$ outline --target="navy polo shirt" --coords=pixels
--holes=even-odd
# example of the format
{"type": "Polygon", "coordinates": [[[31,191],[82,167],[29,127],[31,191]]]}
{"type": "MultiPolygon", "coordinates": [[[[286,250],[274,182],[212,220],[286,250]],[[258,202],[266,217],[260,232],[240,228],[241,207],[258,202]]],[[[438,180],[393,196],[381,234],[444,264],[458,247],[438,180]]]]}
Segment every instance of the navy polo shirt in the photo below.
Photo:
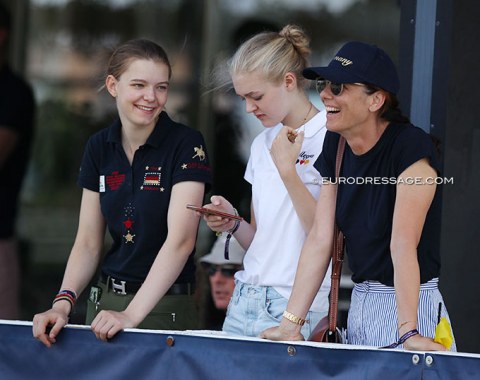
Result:
{"type": "MultiPolygon", "coordinates": [[[[400,174],[412,164],[423,158],[427,158],[434,169],[440,172],[436,150],[429,136],[422,130],[409,124],[390,124],[374,147],[364,154],[356,156],[346,143],[340,176],[347,180],[355,179],[354,183],[339,183],[337,199],[336,220],[345,237],[346,252],[350,269],[353,271],[352,280],[357,283],[367,280],[378,281],[389,286],[393,286],[393,266],[390,249],[394,208],[396,197],[396,180],[400,174]],[[376,178],[380,181],[393,180],[390,184],[361,184],[363,178],[376,178]]],[[[417,251],[422,284],[439,275],[440,265],[439,243],[440,225],[440,190],[438,185],[435,197],[428,212],[417,251]]],[[[335,161],[339,135],[329,131],[326,135],[322,152],[314,165],[325,178],[335,178],[335,161]]]]}
{"type": "Polygon", "coordinates": [[[21,188],[24,177],[28,164],[33,136],[35,112],[35,102],[33,92],[30,86],[19,76],[14,73],[8,66],[4,66],[0,71],[0,87],[3,91],[0,95],[0,128],[7,128],[12,130],[17,134],[18,138],[17,143],[14,149],[0,168],[0,239],[6,239],[12,237],[15,232],[15,224],[18,211],[18,201],[21,188]]]}
{"type": "MultiPolygon", "coordinates": [[[[184,181],[197,181],[207,184],[207,192],[212,180],[212,175],[204,140],[200,132],[173,121],[163,111],[152,133],[145,144],[136,151],[131,166],[121,144],[121,125],[119,120],[109,127],[100,131],[92,136],[87,143],[78,179],[78,186],[100,193],[101,210],[113,240],[112,245],[105,256],[101,270],[106,274],[125,281],[143,282],[168,234],[167,217],[172,188],[175,184],[184,181]]],[[[193,259],[194,249],[176,282],[180,283],[193,282],[195,268],[193,259]]]]}

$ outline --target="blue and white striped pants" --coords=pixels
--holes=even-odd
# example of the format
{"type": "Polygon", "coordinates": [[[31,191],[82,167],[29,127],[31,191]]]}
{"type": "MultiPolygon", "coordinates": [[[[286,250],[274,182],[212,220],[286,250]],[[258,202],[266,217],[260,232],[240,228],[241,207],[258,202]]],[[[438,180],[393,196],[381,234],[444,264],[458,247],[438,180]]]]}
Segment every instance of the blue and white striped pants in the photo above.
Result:
{"type": "MultiPolygon", "coordinates": [[[[349,344],[383,347],[399,340],[396,298],[394,287],[387,286],[375,281],[366,281],[355,285],[352,293],[347,325],[347,339],[349,344]]],[[[439,303],[442,302],[442,309],[441,316],[446,318],[450,322],[447,310],[441,294],[438,288],[438,277],[420,285],[417,328],[421,335],[434,338],[437,321],[439,303]]],[[[455,340],[449,350],[456,351],[455,340]]],[[[403,344],[397,347],[403,349],[403,344]]]]}

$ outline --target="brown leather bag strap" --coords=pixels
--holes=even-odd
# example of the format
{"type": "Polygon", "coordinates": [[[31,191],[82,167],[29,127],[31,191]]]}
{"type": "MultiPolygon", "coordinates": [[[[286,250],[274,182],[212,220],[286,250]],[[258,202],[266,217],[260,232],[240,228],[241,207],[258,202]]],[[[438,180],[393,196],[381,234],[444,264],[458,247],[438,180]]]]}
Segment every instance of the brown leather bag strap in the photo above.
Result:
{"type": "MultiPolygon", "coordinates": [[[[334,229],[332,253],[332,263],[331,286],[330,296],[329,317],[329,331],[333,333],[336,329],[337,325],[339,292],[341,274],[344,255],[344,237],[342,232],[338,228],[337,224],[335,223],[334,229]]],[[[345,145],[345,140],[341,135],[338,144],[336,159],[336,166],[335,173],[337,181],[336,188],[336,193],[338,190],[338,179],[340,174],[340,170],[344,153],[345,145]]]]}

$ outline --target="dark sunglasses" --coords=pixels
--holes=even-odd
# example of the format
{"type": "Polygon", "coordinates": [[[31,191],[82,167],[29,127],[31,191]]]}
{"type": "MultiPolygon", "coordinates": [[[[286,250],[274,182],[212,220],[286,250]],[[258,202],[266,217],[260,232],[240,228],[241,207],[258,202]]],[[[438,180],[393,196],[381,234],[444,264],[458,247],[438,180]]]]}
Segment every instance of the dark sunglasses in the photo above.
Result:
{"type": "Polygon", "coordinates": [[[216,272],[220,271],[223,276],[227,277],[233,277],[235,273],[239,270],[239,267],[234,265],[205,265],[206,272],[207,272],[209,276],[213,276],[216,272]]]}
{"type": "MultiPolygon", "coordinates": [[[[340,96],[342,93],[344,89],[344,83],[334,83],[330,81],[323,79],[317,79],[316,82],[316,89],[319,94],[328,86],[326,85],[330,85],[330,90],[334,96],[340,96]]],[[[354,85],[365,86],[364,84],[360,83],[348,83],[348,85],[354,85]]]]}

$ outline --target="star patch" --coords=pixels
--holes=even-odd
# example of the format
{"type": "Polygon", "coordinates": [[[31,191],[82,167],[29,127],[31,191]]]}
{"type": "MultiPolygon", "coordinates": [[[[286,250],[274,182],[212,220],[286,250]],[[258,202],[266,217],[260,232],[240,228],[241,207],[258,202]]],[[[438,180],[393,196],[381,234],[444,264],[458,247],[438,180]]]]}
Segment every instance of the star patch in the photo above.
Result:
{"type": "Polygon", "coordinates": [[[132,243],[133,245],[134,241],[133,238],[137,235],[133,234],[133,235],[129,232],[125,235],[122,236],[125,238],[125,243],[132,243]]]}
{"type": "Polygon", "coordinates": [[[123,223],[125,227],[127,230],[132,228],[132,227],[134,223],[135,222],[129,219],[123,222],[123,223]]]}

